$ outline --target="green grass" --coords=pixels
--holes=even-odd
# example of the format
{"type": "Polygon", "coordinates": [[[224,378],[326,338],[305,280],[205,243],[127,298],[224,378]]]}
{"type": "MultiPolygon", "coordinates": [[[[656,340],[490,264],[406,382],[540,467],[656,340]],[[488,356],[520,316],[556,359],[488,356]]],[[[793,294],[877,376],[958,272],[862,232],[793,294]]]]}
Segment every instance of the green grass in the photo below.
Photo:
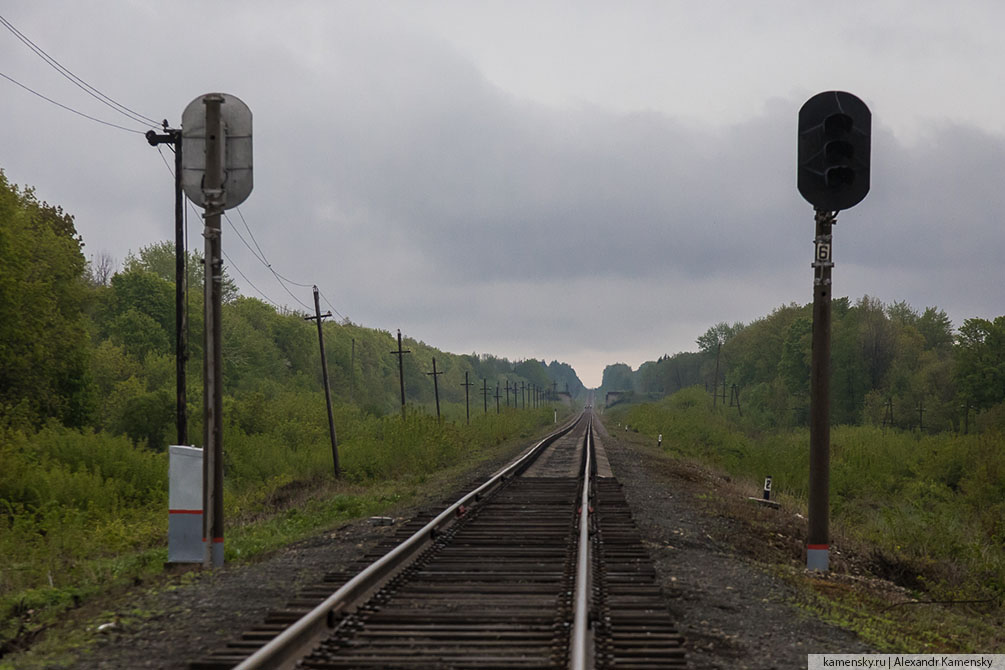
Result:
{"type": "MultiPolygon", "coordinates": [[[[1001,604],[1005,594],[1005,438],[995,431],[977,435],[938,434],[929,435],[865,426],[835,426],[831,432],[830,514],[835,534],[852,540],[869,549],[876,563],[888,567],[890,577],[911,588],[922,589],[936,599],[991,599],[1001,604]]],[[[692,458],[758,483],[771,474],[774,492],[805,504],[807,498],[809,435],[805,429],[771,433],[747,432],[741,420],[724,407],[714,412],[707,394],[691,388],[659,402],[609,410],[610,419],[652,436],[662,433],[664,449],[672,454],[692,458]]]]}
{"type": "MultiPolygon", "coordinates": [[[[36,628],[53,622],[63,611],[108,590],[123,587],[160,573],[167,558],[167,454],[151,451],[124,438],[50,425],[35,433],[0,429],[0,632],[0,646],[24,630],[23,624],[36,628]]],[[[469,427],[410,410],[404,421],[398,416],[376,417],[345,406],[335,411],[343,478],[333,481],[330,444],[324,410],[291,395],[268,407],[258,430],[249,432],[233,421],[224,430],[226,560],[245,560],[353,519],[380,513],[420,490],[436,475],[468,467],[496,453],[499,445],[536,434],[552,423],[552,408],[475,416],[469,427]]]]}

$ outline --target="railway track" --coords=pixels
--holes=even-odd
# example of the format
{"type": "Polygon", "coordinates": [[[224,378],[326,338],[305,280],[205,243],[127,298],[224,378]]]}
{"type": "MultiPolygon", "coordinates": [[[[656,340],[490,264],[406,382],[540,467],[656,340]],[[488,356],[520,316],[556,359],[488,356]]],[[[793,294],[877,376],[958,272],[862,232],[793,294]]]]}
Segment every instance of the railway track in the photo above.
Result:
{"type": "Polygon", "coordinates": [[[513,668],[685,668],[683,641],[669,616],[650,561],[617,481],[612,477],[603,452],[594,445],[590,411],[540,442],[434,518],[413,520],[386,545],[377,548],[359,573],[329,575],[323,584],[308,589],[263,624],[221,650],[190,664],[192,670],[299,668],[325,669],[446,668],[487,670],[513,668]]]}

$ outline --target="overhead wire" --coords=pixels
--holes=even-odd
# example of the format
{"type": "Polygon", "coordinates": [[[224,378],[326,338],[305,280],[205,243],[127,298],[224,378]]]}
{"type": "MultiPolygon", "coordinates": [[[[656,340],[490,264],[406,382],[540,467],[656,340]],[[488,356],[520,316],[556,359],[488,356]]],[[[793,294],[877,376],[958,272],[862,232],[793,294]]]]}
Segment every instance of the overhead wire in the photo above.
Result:
{"type": "Polygon", "coordinates": [[[143,135],[144,131],[129,128],[97,118],[58,102],[34,90],[1,71],[0,76],[27,91],[52,104],[85,118],[98,123],[125,131],[136,134],[143,135]]]}
{"type": "MultiPolygon", "coordinates": [[[[265,292],[258,288],[240,269],[225,252],[221,248],[221,252],[229,264],[259,295],[276,308],[280,308],[279,304],[268,296],[265,292]]],[[[157,145],[158,152],[168,171],[174,177],[174,171],[161,150],[161,146],[157,145]]],[[[185,225],[185,238],[186,254],[188,250],[187,230],[189,226],[185,225]]],[[[188,206],[194,210],[195,206],[191,201],[186,199],[188,206]]],[[[187,215],[188,211],[186,208],[186,223],[187,225],[187,215]]],[[[197,216],[199,212],[195,212],[197,216]]]]}
{"type": "Polygon", "coordinates": [[[89,95],[114,110],[135,122],[156,128],[161,126],[158,122],[135,111],[116,101],[89,84],[75,74],[46,52],[0,14],[0,23],[10,31],[13,35],[61,75],[89,95]]]}

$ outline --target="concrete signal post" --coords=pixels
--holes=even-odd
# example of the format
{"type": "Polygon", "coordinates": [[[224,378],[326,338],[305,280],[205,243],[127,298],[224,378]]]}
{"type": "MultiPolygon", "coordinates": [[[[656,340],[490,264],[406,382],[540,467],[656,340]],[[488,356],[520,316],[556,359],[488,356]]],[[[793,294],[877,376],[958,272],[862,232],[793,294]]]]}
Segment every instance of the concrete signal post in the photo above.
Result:
{"type": "Polygon", "coordinates": [[[814,207],[815,215],[812,348],[810,391],[811,395],[807,569],[829,571],[829,460],[830,438],[829,413],[830,347],[833,252],[833,228],[839,210],[851,208],[863,200],[870,188],[870,155],[871,113],[865,103],[852,94],[840,91],[829,91],[812,96],[800,110],[798,120],[798,169],[797,184],[800,194],[814,207]]]}
{"type": "Polygon", "coordinates": [[[221,93],[210,93],[195,98],[185,109],[182,116],[181,147],[181,184],[186,196],[197,205],[204,207],[205,273],[203,506],[205,554],[203,563],[207,567],[221,567],[224,560],[222,417],[222,357],[221,353],[222,255],[220,218],[224,211],[238,206],[247,198],[253,188],[252,167],[252,114],[246,104],[234,96],[221,93]]]}

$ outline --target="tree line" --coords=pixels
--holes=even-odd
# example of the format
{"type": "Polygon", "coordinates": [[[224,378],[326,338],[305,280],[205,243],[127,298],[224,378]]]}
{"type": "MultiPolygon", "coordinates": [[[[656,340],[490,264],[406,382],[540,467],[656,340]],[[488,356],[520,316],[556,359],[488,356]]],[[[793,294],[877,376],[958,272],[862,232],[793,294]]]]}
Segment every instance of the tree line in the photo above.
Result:
{"type": "MultiPolygon", "coordinates": [[[[119,270],[103,253],[88,264],[71,215],[38,199],[33,190],[12,184],[0,170],[0,360],[0,426],[35,429],[52,420],[66,426],[107,431],[159,449],[174,441],[175,387],[175,348],[174,247],[168,242],[152,244],[127,257],[119,270]]],[[[223,367],[226,418],[248,434],[262,429],[262,406],[283,396],[322,393],[321,369],[316,327],[300,313],[274,307],[258,299],[241,295],[225,272],[223,301],[223,367]]],[[[496,382],[569,390],[576,397],[584,388],[572,367],[557,361],[511,360],[487,354],[452,354],[408,338],[404,344],[412,353],[404,357],[406,401],[417,407],[431,406],[435,398],[429,373],[433,356],[438,360],[440,403],[464,403],[465,372],[472,382],[472,407],[480,406],[481,381],[485,378],[494,395],[496,382]]],[[[397,345],[390,332],[342,321],[323,324],[334,402],[350,403],[368,413],[379,416],[398,409],[398,360],[390,353],[397,345]]],[[[203,298],[202,258],[198,252],[188,252],[188,310],[189,329],[188,396],[191,436],[201,435],[203,298]]]]}
{"type": "MultiPolygon", "coordinates": [[[[832,306],[831,416],[833,424],[889,426],[928,432],[974,430],[976,426],[1005,426],[1005,315],[993,319],[969,318],[956,331],[945,311],[933,306],[919,311],[904,302],[886,303],[866,295],[854,302],[847,298],[835,299],[832,306]]],[[[661,397],[695,385],[717,393],[717,402],[743,415],[758,428],[783,428],[808,425],[812,321],[812,305],[785,304],[751,323],[717,323],[696,340],[698,351],[677,353],[644,363],[635,371],[623,363],[607,366],[601,391],[626,391],[650,398],[661,397]]]]}

